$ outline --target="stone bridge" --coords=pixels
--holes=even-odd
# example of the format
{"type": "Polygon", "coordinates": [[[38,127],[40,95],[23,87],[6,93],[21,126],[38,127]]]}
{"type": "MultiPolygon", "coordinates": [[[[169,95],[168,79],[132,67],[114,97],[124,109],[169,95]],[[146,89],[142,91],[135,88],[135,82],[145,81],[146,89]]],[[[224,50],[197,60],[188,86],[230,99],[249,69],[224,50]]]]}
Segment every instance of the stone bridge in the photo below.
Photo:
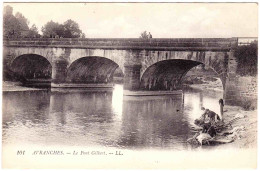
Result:
{"type": "Polygon", "coordinates": [[[225,97],[227,99],[229,88],[236,71],[236,62],[234,56],[234,49],[238,43],[238,38],[193,38],[157,39],[142,40],[144,39],[64,39],[66,38],[56,39],[45,38],[35,39],[26,38],[22,39],[14,39],[4,40],[4,63],[14,72],[19,74],[30,75],[34,77],[45,75],[51,77],[52,83],[58,84],[67,83],[108,83],[113,81],[113,73],[119,67],[124,74],[124,89],[129,90],[173,90],[178,89],[181,85],[182,79],[190,69],[200,64],[204,64],[214,70],[218,75],[222,81],[225,97]],[[45,70],[44,74],[37,70],[45,70]]]}

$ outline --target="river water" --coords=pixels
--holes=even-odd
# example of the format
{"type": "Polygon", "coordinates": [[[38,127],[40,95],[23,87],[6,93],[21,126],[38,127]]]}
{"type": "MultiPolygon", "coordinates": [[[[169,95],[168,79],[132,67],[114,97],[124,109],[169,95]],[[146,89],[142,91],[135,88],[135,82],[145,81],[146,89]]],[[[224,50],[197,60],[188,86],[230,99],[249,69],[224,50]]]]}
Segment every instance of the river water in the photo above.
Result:
{"type": "Polygon", "coordinates": [[[190,147],[185,141],[195,134],[190,128],[193,126],[194,119],[199,117],[203,111],[199,109],[203,106],[219,114],[219,109],[218,100],[223,97],[223,92],[202,91],[191,89],[184,90],[182,95],[132,97],[128,96],[123,96],[123,89],[122,85],[115,85],[114,91],[92,92],[82,90],[70,91],[53,91],[45,89],[37,91],[27,91],[3,92],[3,146],[14,145],[20,146],[24,145],[53,146],[66,146],[89,147],[95,146],[100,147],[113,147],[125,149],[167,149],[182,150],[190,147]]]}

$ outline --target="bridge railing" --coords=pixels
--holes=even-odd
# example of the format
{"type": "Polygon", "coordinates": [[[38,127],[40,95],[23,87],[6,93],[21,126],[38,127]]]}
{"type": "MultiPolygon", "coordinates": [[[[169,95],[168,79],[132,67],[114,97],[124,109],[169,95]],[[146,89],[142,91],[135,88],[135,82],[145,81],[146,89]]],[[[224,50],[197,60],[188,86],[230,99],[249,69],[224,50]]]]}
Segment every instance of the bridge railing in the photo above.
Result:
{"type": "Polygon", "coordinates": [[[237,46],[237,38],[175,38],[171,39],[167,38],[158,38],[146,39],[126,38],[128,39],[120,38],[116,38],[106,39],[102,38],[88,39],[63,38],[13,38],[11,39],[4,39],[4,46],[39,46],[62,47],[68,47],[91,48],[120,48],[143,49],[154,49],[185,48],[216,48],[229,49],[233,46],[237,46]]]}
{"type": "Polygon", "coordinates": [[[238,46],[248,45],[253,44],[257,44],[258,42],[258,37],[239,37],[238,40],[238,46]]]}

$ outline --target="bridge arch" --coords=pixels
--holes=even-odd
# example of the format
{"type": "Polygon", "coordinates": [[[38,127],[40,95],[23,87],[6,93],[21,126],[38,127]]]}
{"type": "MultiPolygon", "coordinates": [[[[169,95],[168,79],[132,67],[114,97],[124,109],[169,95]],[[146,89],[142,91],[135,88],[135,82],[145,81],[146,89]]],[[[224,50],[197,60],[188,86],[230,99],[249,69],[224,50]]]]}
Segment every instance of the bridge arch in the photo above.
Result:
{"type": "Polygon", "coordinates": [[[67,76],[66,80],[69,82],[78,83],[108,83],[113,81],[113,75],[115,71],[118,67],[120,67],[117,63],[110,59],[104,57],[96,56],[86,56],[88,57],[83,57],[76,60],[71,63],[68,67],[67,72],[67,76]]]}
{"type": "MultiPolygon", "coordinates": [[[[182,68],[187,71],[182,73],[178,73],[178,77],[177,78],[179,83],[181,80],[186,74],[190,69],[200,64],[204,64],[208,67],[214,70],[222,81],[223,89],[225,89],[225,85],[227,76],[228,54],[227,52],[202,51],[152,51],[146,55],[142,61],[142,66],[140,76],[141,85],[139,86],[142,88],[147,87],[147,72],[152,72],[150,71],[155,70],[156,67],[165,67],[164,70],[168,67],[172,66],[171,65],[176,67],[176,65],[178,63],[179,66],[177,66],[182,68]],[[167,61],[172,61],[167,65],[166,66],[167,61]],[[185,64],[188,68],[185,69],[185,64]]],[[[157,68],[156,72],[160,71],[157,68]]],[[[170,71],[168,72],[172,72],[174,71],[170,71]]]]}
{"type": "Polygon", "coordinates": [[[12,60],[11,65],[10,63],[11,69],[19,78],[28,79],[51,79],[52,69],[52,65],[50,61],[46,58],[40,55],[34,54],[24,54],[19,56],[18,56],[12,60]]]}
{"type": "Polygon", "coordinates": [[[174,90],[179,88],[181,83],[182,77],[192,68],[196,66],[201,64],[200,62],[187,60],[177,59],[173,59],[169,60],[166,60],[160,61],[148,67],[144,73],[141,78],[141,89],[150,90],[174,90]]]}

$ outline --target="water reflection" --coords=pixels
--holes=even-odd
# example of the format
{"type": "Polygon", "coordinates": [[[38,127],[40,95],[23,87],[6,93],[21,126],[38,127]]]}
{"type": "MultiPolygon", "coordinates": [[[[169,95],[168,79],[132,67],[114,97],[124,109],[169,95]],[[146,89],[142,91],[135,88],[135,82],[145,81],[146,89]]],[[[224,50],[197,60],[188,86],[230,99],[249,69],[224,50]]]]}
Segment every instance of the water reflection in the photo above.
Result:
{"type": "Polygon", "coordinates": [[[65,145],[88,146],[109,146],[123,148],[162,148],[187,149],[186,139],[191,136],[190,127],[193,123],[193,120],[201,114],[200,107],[203,106],[210,108],[218,113],[218,94],[213,95],[208,93],[189,91],[185,91],[183,96],[163,96],[133,97],[123,96],[123,91],[122,86],[117,85],[113,92],[86,92],[82,91],[66,92],[35,91],[17,92],[3,92],[3,144],[16,144],[65,145]]]}
{"type": "Polygon", "coordinates": [[[115,85],[114,88],[112,99],[112,105],[113,111],[118,117],[118,119],[122,119],[121,118],[123,110],[123,86],[119,85],[115,85]]]}
{"type": "Polygon", "coordinates": [[[186,137],[189,133],[188,124],[183,117],[182,112],[183,114],[182,96],[157,96],[151,97],[124,97],[123,109],[124,113],[122,120],[122,133],[120,136],[120,145],[124,146],[141,147],[170,147],[175,146],[175,148],[183,143],[186,139],[186,137]]]}

